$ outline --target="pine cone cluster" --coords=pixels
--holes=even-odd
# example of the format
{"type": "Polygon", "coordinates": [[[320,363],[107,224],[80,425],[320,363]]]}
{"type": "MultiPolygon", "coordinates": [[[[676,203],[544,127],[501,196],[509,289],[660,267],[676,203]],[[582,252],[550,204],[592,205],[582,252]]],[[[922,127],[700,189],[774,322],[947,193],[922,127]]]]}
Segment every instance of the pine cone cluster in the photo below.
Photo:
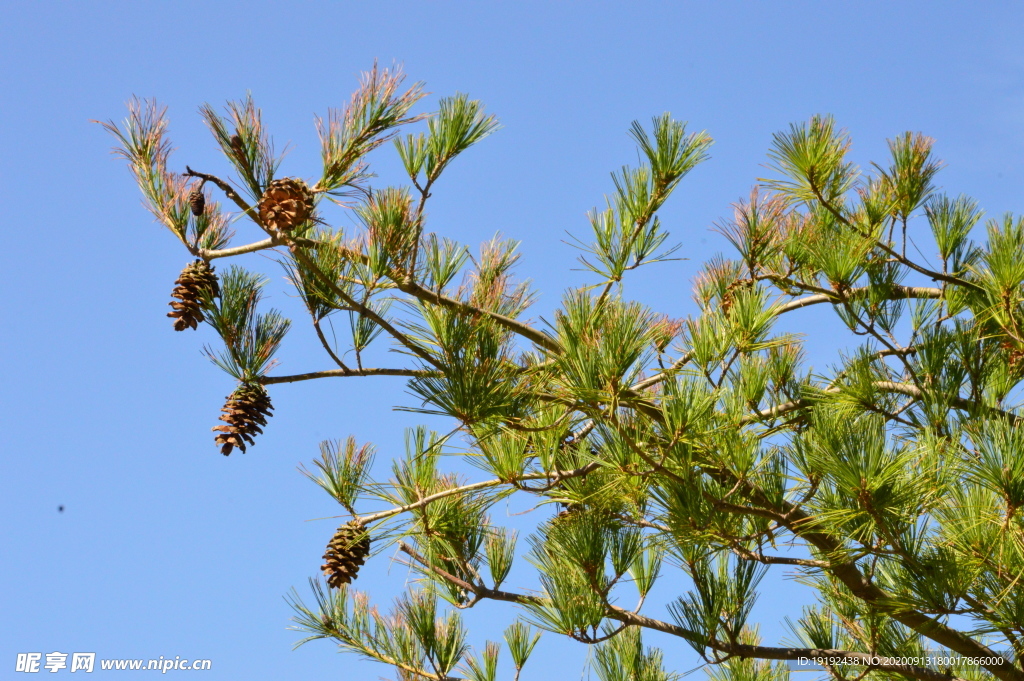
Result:
{"type": "Polygon", "coordinates": [[[266,227],[273,230],[288,231],[310,219],[314,208],[313,193],[305,182],[296,178],[287,178],[272,181],[263,194],[258,204],[259,218],[266,227]]]}
{"type": "Polygon", "coordinates": [[[230,454],[233,448],[238,447],[244,454],[247,444],[254,444],[254,435],[262,433],[261,426],[265,426],[273,408],[270,398],[263,386],[256,384],[243,383],[228,397],[225,405],[222,409],[223,415],[219,418],[229,425],[213,426],[212,431],[220,431],[214,440],[221,448],[221,453],[226,456],[230,454]]]}
{"type": "Polygon", "coordinates": [[[168,303],[174,310],[166,315],[175,319],[174,326],[175,331],[182,331],[187,328],[196,329],[199,323],[204,320],[202,309],[204,293],[208,292],[212,296],[217,296],[220,292],[217,278],[213,268],[203,260],[197,260],[185,267],[176,281],[176,285],[171,295],[178,300],[168,303]]]}
{"type": "Polygon", "coordinates": [[[363,525],[357,520],[352,520],[339,528],[327,546],[326,552],[323,557],[326,562],[321,568],[331,588],[338,588],[344,584],[349,584],[357,575],[360,568],[364,563],[370,551],[370,538],[363,525]]]}

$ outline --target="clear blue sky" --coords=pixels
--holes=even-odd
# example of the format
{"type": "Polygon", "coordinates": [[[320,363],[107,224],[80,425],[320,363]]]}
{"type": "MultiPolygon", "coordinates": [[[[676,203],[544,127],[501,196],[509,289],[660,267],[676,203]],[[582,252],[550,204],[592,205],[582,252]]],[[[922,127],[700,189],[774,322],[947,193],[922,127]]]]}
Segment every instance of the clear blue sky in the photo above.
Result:
{"type": "MultiPolygon", "coordinates": [[[[690,261],[655,266],[633,278],[626,292],[676,317],[691,313],[690,279],[704,259],[727,244],[708,228],[756,181],[773,132],[816,113],[832,113],[853,135],[856,162],[882,161],[886,138],[908,129],[932,135],[948,166],[939,179],[948,192],[974,195],[990,214],[1024,210],[1024,55],[1018,35],[1024,16],[1020,4],[931,2],[483,3],[233,3],[205,2],[4,2],[0,36],[0,224],[4,233],[0,493],[0,678],[12,678],[16,652],[95,651],[100,658],[176,656],[214,660],[204,679],[375,679],[391,672],[317,642],[292,653],[285,593],[315,573],[334,522],[308,520],[337,513],[337,506],[295,471],[323,438],[348,436],[377,443],[383,460],[401,447],[403,429],[421,420],[390,408],[413,403],[399,379],[307,383],[275,388],[276,417],[248,455],[220,456],[209,433],[232,381],[199,354],[213,332],[175,334],[166,317],[168,294],[188,254],[143,211],[128,171],[107,153],[112,141],[88,119],[120,119],[131,95],[156,97],[169,106],[176,164],[223,170],[195,108],[253,92],[279,145],[293,144],[282,172],[311,178],[318,172],[313,115],[345,103],[361,69],[397,60],[436,97],[462,90],[484,101],[505,127],[454,164],[437,188],[430,213],[432,229],[473,245],[497,232],[523,240],[523,272],[543,292],[536,314],[549,313],[564,288],[587,281],[574,267],[564,231],[584,235],[586,213],[611,187],[608,173],[636,157],[626,131],[630,121],[669,111],[716,138],[711,160],[688,176],[662,215],[690,261]]],[[[275,265],[254,255],[244,263],[272,275],[272,302],[297,320],[281,355],[283,372],[328,368],[275,265]]],[[[578,678],[587,650],[547,635],[523,680],[578,678]]],[[[767,643],[784,634],[775,622],[806,599],[791,581],[775,580],[757,606],[767,643]]],[[[383,554],[373,560],[358,583],[386,604],[407,575],[383,554]]],[[[511,607],[487,604],[469,618],[477,646],[514,618],[511,607]]],[[[655,639],[683,669],[696,663],[682,642],[655,639]]],[[[379,155],[381,182],[401,182],[389,148],[379,155]]],[[[812,357],[820,367],[833,357],[824,351],[812,357]]]]}

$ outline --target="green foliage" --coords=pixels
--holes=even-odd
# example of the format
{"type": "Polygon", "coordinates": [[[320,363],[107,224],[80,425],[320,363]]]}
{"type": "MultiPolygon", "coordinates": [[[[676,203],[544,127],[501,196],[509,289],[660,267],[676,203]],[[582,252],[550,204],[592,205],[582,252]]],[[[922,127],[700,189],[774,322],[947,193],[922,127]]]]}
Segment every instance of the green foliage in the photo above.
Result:
{"type": "Polygon", "coordinates": [[[468,676],[471,681],[497,681],[497,668],[498,658],[500,651],[500,646],[492,641],[488,641],[479,659],[475,657],[468,657],[466,660],[468,676]]]}
{"type": "Polygon", "coordinates": [[[951,260],[949,271],[957,274],[962,273],[962,264],[968,249],[968,236],[982,216],[976,202],[962,195],[953,200],[943,195],[934,198],[926,207],[926,211],[940,257],[945,261],[951,260]]]}
{"type": "Polygon", "coordinates": [[[667,606],[674,620],[691,633],[688,643],[702,656],[713,641],[725,641],[734,644],[739,641],[756,598],[756,588],[767,568],[756,563],[722,555],[712,558],[705,555],[696,557],[688,551],[679,557],[681,565],[693,581],[694,589],[667,606]]]}
{"type": "Polygon", "coordinates": [[[830,203],[841,199],[853,188],[858,176],[857,168],[845,159],[851,144],[847,133],[837,128],[835,121],[831,116],[814,116],[806,123],[792,124],[788,132],[773,135],[773,145],[768,155],[773,164],[772,168],[781,174],[782,178],[766,181],[768,186],[795,200],[810,204],[820,201],[830,203]]]}
{"type": "Polygon", "coordinates": [[[366,202],[356,209],[356,213],[366,228],[368,242],[367,246],[368,264],[371,272],[378,277],[384,277],[397,272],[407,271],[416,243],[416,230],[418,219],[408,190],[404,188],[387,188],[380,191],[371,193],[366,202]]]}
{"type": "Polygon", "coordinates": [[[484,113],[480,102],[460,93],[452,97],[441,99],[438,114],[428,119],[428,134],[409,135],[403,140],[396,140],[396,145],[406,170],[413,182],[419,186],[419,176],[422,171],[425,175],[424,187],[429,188],[440,176],[443,171],[455,157],[499,128],[496,117],[484,113]]]}
{"type": "Polygon", "coordinates": [[[312,262],[312,268],[293,258],[285,262],[284,266],[289,280],[296,289],[312,318],[318,322],[346,305],[333,288],[325,285],[324,280],[335,282],[335,286],[346,292],[352,292],[353,287],[351,283],[354,267],[343,255],[343,234],[321,229],[315,231],[309,236],[320,245],[315,248],[306,249],[305,254],[312,262]],[[314,268],[326,276],[320,277],[314,272],[314,268]]]}
{"type": "Polygon", "coordinates": [[[631,127],[630,134],[637,142],[640,149],[647,158],[654,177],[654,184],[658,193],[665,192],[666,196],[684,176],[698,164],[708,158],[706,151],[713,142],[706,132],[686,134],[686,124],[672,119],[668,112],[652,119],[653,140],[636,120],[631,127]]]}
{"type": "MultiPolygon", "coordinates": [[[[355,227],[347,234],[323,224],[227,250],[231,219],[212,198],[219,189],[250,218],[252,208],[221,179],[189,171],[189,180],[170,172],[165,112],[153,102],[134,100],[124,124],[105,123],[141,188],[145,205],[198,258],[208,260],[251,252],[276,253],[336,368],[288,377],[269,372],[289,324],[276,310],[261,311],[264,276],[236,267],[221,268],[220,295],[202,300],[204,315],[225,345],[210,358],[237,380],[267,385],[325,377],[406,376],[413,401],[402,409],[443,419],[445,436],[416,427],[387,473],[372,469],[373,448],[353,440],[325,442],[308,476],[372,535],[376,562],[397,554],[412,570],[408,590],[386,616],[353,588],[312,584],[313,608],[293,597],[297,629],[394,668],[399,679],[495,681],[532,673],[526,663],[540,635],[519,619],[505,631],[506,658],[495,641],[474,648],[457,611],[503,600],[539,628],[595,647],[591,667],[601,681],[662,681],[679,678],[641,638],[641,628],[693,647],[715,681],[775,681],[788,673],[781,662],[827,650],[860,661],[828,672],[835,678],[1024,679],[1024,432],[1019,411],[1024,377],[1024,219],[1009,214],[980,226],[983,214],[972,198],[939,194],[931,140],[918,133],[899,133],[889,143],[890,158],[865,176],[849,161],[850,139],[831,117],[816,116],[776,135],[768,156],[775,175],[762,181],[718,228],[736,254],[711,258],[694,278],[694,313],[674,320],[627,296],[629,271],[674,254],[659,212],[683,177],[706,159],[711,140],[665,114],[630,129],[642,163],[612,174],[613,192],[588,217],[594,239],[579,242],[591,282],[566,291],[539,326],[526,316],[536,296],[517,275],[518,243],[494,237],[473,258],[465,245],[428,231],[427,208],[435,182],[454,159],[498,128],[496,119],[465,94],[442,99],[429,117],[413,113],[420,85],[401,92],[402,74],[373,69],[345,109],[319,123],[324,171],[314,193],[349,198],[355,227]],[[793,623],[789,647],[761,645],[753,620],[760,581],[768,571],[787,571],[818,600],[793,623]],[[412,185],[369,189],[367,153],[392,138],[412,185]],[[389,340],[396,367],[363,367],[363,353],[376,338],[389,340]],[[513,529],[493,507],[514,494],[530,501],[513,529]],[[330,342],[320,326],[339,310],[349,315],[349,333],[330,342]],[[962,658],[950,666],[892,660],[937,652],[962,658]],[[186,194],[200,185],[209,198],[204,214],[191,216],[186,194]],[[805,342],[817,353],[835,351],[832,365],[809,366],[805,342]],[[398,137],[398,130],[423,118],[427,130],[398,137]],[[919,263],[906,254],[910,237],[925,255],[919,263]],[[657,620],[648,600],[657,600],[669,619],[657,620]]],[[[269,136],[251,99],[229,104],[227,119],[205,106],[201,111],[250,198],[257,198],[278,169],[269,136]]]]}
{"type": "Polygon", "coordinates": [[[330,109],[327,124],[317,118],[317,126],[322,145],[323,175],[316,187],[332,196],[344,195],[347,189],[360,189],[364,180],[369,178],[368,166],[364,158],[369,152],[396,136],[398,127],[421,120],[423,116],[410,114],[410,110],[424,95],[421,84],[417,83],[400,95],[399,90],[405,79],[400,68],[379,70],[375,64],[373,69],[364,76],[358,90],[354,93],[348,106],[342,110],[330,109]]]}
{"type": "Polygon", "coordinates": [[[281,157],[275,157],[273,144],[262,123],[261,113],[248,93],[244,101],[231,101],[227,103],[228,118],[221,117],[210,104],[203,104],[200,108],[200,113],[221,149],[241,179],[246,190],[253,199],[258,201],[263,192],[273,179],[281,161],[281,157]]]}
{"type": "Polygon", "coordinates": [[[653,648],[645,649],[642,642],[640,628],[630,627],[609,641],[596,647],[595,656],[595,671],[600,681],[675,681],[680,675],[666,671],[663,666],[661,650],[653,648]]]}
{"type": "MultiPolygon", "coordinates": [[[[168,166],[172,147],[166,136],[167,130],[166,108],[162,108],[153,100],[134,98],[128,103],[129,114],[121,126],[111,121],[101,123],[105,130],[114,136],[118,143],[114,153],[125,159],[143,195],[144,204],[157,220],[169,229],[195,254],[198,249],[217,249],[226,247],[232,235],[227,218],[221,211],[220,204],[207,199],[205,212],[199,216],[192,215],[187,195],[193,188],[184,177],[172,173],[168,166]]],[[[202,191],[202,184],[195,187],[202,191]]]]}
{"type": "Polygon", "coordinates": [[[206,301],[208,323],[214,328],[224,341],[226,348],[218,353],[208,348],[206,353],[215,364],[240,381],[255,381],[273,367],[273,358],[290,326],[290,322],[273,309],[263,314],[257,311],[267,280],[261,275],[234,265],[220,278],[220,296],[206,301]]]}
{"type": "Polygon", "coordinates": [[[300,468],[301,472],[318,485],[351,513],[355,515],[354,506],[360,494],[365,491],[365,486],[374,458],[374,446],[366,444],[357,447],[355,439],[349,436],[343,444],[339,441],[324,441],[320,443],[321,458],[312,462],[320,474],[308,471],[305,467],[300,468]]]}
{"type": "Polygon", "coordinates": [[[935,141],[920,134],[907,132],[888,142],[892,158],[892,165],[881,173],[887,193],[892,198],[894,214],[904,222],[927,201],[933,190],[932,180],[940,168],[940,163],[931,158],[931,148],[935,141]]]}
{"type": "MultiPolygon", "coordinates": [[[[501,417],[516,417],[522,413],[523,387],[519,379],[521,372],[515,361],[514,334],[502,328],[487,316],[457,308],[420,304],[416,305],[422,323],[408,325],[415,337],[422,340],[441,372],[411,380],[409,390],[433,409],[415,409],[424,413],[447,414],[467,424],[487,423],[501,417]]],[[[477,310],[489,310],[514,320],[530,303],[532,297],[526,285],[514,286],[509,275],[518,258],[515,242],[494,240],[482,246],[475,270],[468,273],[456,295],[477,310]]]]}
{"type": "Polygon", "coordinates": [[[669,236],[655,214],[682,178],[697,165],[707,159],[712,140],[705,132],[686,134],[685,123],[673,120],[667,113],[653,119],[653,139],[637,121],[633,122],[630,132],[649,164],[636,168],[625,167],[618,173],[613,173],[612,178],[616,191],[612,197],[606,199],[608,206],[604,211],[592,210],[588,216],[596,241],[588,246],[577,240],[583,250],[597,260],[594,264],[583,255],[579,260],[586,267],[611,282],[620,282],[625,272],[653,262],[664,261],[680,247],[676,246],[656,255],[669,236]]]}
{"type": "Polygon", "coordinates": [[[517,675],[522,670],[541,636],[540,632],[533,632],[529,626],[522,622],[517,620],[504,631],[504,639],[509,648],[510,652],[517,675]]]}

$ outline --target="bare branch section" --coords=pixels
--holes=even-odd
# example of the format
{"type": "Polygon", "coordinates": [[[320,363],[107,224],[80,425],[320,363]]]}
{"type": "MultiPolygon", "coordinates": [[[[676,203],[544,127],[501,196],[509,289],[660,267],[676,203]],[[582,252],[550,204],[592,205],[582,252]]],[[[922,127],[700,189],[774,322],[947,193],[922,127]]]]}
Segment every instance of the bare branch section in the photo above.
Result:
{"type": "Polygon", "coordinates": [[[259,381],[265,385],[291,383],[324,378],[347,377],[388,376],[411,377],[436,376],[440,373],[425,370],[390,368],[364,368],[362,369],[346,369],[328,370],[301,374],[278,376],[264,376],[259,381]]]}
{"type": "MultiPolygon", "coordinates": [[[[822,303],[829,303],[838,304],[844,299],[848,300],[855,299],[859,296],[867,294],[871,289],[867,287],[861,287],[847,292],[841,297],[837,294],[818,294],[797,299],[781,305],[775,310],[776,314],[783,314],[790,311],[822,303]]],[[[942,297],[943,291],[937,288],[894,286],[887,296],[890,300],[913,299],[937,299],[942,297]]]]}
{"type": "Polygon", "coordinates": [[[213,250],[199,250],[199,256],[207,260],[229,257],[270,249],[284,244],[282,242],[273,238],[268,239],[237,247],[213,250]]]}
{"type": "Polygon", "coordinates": [[[478,491],[527,481],[544,480],[548,482],[544,489],[549,489],[556,486],[561,482],[573,478],[583,476],[597,469],[600,464],[592,463],[576,469],[565,471],[556,471],[549,473],[537,473],[520,475],[507,480],[495,479],[452,488],[425,497],[413,503],[360,517],[360,522],[367,524],[413,510],[424,507],[433,502],[453,496],[462,495],[478,491]]]}

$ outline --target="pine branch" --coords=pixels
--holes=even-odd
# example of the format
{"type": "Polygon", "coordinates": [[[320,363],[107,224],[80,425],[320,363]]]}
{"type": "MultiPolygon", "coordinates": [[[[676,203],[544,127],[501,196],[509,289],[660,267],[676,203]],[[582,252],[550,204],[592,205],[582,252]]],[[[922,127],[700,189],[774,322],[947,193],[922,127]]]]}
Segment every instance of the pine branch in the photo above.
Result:
{"type": "Polygon", "coordinates": [[[550,473],[538,473],[518,475],[511,479],[495,479],[447,489],[425,497],[406,505],[363,516],[359,519],[364,525],[412,510],[426,506],[432,502],[445,498],[470,492],[528,481],[537,480],[548,480],[549,484],[543,487],[529,490],[533,492],[545,491],[553,488],[566,479],[583,476],[601,467],[596,461],[575,469],[566,471],[554,471],[550,473]]]}
{"type": "Polygon", "coordinates": [[[274,238],[269,238],[264,240],[241,246],[230,248],[213,250],[201,249],[198,251],[197,255],[207,261],[214,259],[226,257],[231,257],[248,253],[264,250],[278,246],[283,245],[283,242],[274,238]]]}
{"type": "MultiPolygon", "coordinates": [[[[817,399],[807,398],[801,398],[759,411],[742,418],[739,423],[743,425],[776,418],[785,414],[812,406],[816,403],[817,399]]],[[[1024,417],[1015,413],[984,405],[957,396],[950,401],[950,406],[969,412],[979,410],[1009,420],[1014,423],[1019,423],[1024,417]]],[[[925,392],[913,384],[883,381],[878,381],[871,384],[876,388],[883,391],[901,394],[920,400],[925,397],[925,392]]],[[[834,387],[822,391],[822,395],[836,395],[842,392],[842,388],[834,387]]],[[[901,354],[907,354],[907,350],[901,354]]]]}
{"type": "Polygon", "coordinates": [[[816,568],[829,568],[829,563],[825,561],[785,557],[781,556],[766,555],[749,551],[738,546],[735,546],[730,549],[742,559],[749,560],[771,565],[787,565],[816,568]]]}
{"type": "Polygon", "coordinates": [[[527,604],[538,604],[544,602],[540,597],[518,594],[489,588],[481,584],[472,584],[432,564],[405,542],[399,542],[399,549],[426,569],[467,592],[472,593],[480,600],[484,599],[515,603],[520,605],[527,604]]]}
{"type": "MultiPolygon", "coordinates": [[[[856,299],[860,295],[867,294],[875,288],[867,286],[851,289],[842,295],[830,293],[823,293],[802,298],[784,304],[773,310],[776,314],[780,315],[793,310],[821,303],[831,303],[835,304],[843,301],[856,299]]],[[[884,298],[888,300],[915,299],[937,299],[942,297],[944,291],[938,288],[894,286],[890,294],[884,298]]]]}
{"type": "MultiPolygon", "coordinates": [[[[629,393],[636,393],[662,382],[670,377],[691,361],[693,357],[693,353],[686,353],[673,363],[671,367],[633,385],[629,389],[629,393]]],[[[777,316],[808,306],[823,303],[833,303],[838,302],[837,296],[829,292],[806,297],[782,305],[772,310],[777,316]]],[[[893,288],[893,295],[890,299],[933,298],[942,298],[942,289],[919,287],[908,287],[898,286],[893,288]]],[[[861,293],[867,293],[871,287],[864,287],[853,289],[846,294],[847,298],[852,298],[861,293]]]]}
{"type": "MultiPolygon", "coordinates": [[[[464,313],[488,317],[505,328],[556,354],[560,353],[562,349],[555,339],[544,333],[533,328],[528,325],[500,314],[444,295],[426,288],[415,282],[396,274],[391,278],[396,288],[421,300],[464,313]]],[[[365,265],[369,263],[368,256],[348,248],[340,247],[339,251],[345,259],[365,265]]],[[[293,239],[302,246],[313,246],[319,243],[309,240],[293,239]]]]}
{"type": "MultiPolygon", "coordinates": [[[[624,244],[624,252],[630,252],[641,233],[651,220],[656,210],[664,201],[667,197],[667,187],[659,186],[656,190],[655,194],[651,197],[650,202],[643,214],[636,219],[634,227],[624,244]]],[[[598,297],[596,306],[601,306],[606,300],[614,284],[618,282],[621,278],[612,278],[606,283],[598,297]]]]}
{"type": "Polygon", "coordinates": [[[343,361],[338,357],[327,340],[321,328],[319,319],[315,318],[313,320],[313,325],[318,338],[325,350],[335,363],[346,373],[350,373],[351,369],[345,365],[343,361]]]}
{"type": "MultiPolygon", "coordinates": [[[[827,568],[854,596],[924,637],[967,658],[987,659],[1003,659],[987,646],[964,633],[934,618],[909,608],[893,605],[894,599],[862,573],[855,561],[834,561],[827,568]]],[[[822,531],[814,528],[813,518],[795,504],[783,501],[782,506],[775,511],[775,520],[795,535],[803,539],[825,555],[841,555],[845,543],[822,531]]],[[[763,492],[748,479],[738,479],[723,471],[724,476],[736,482],[753,502],[768,510],[772,510],[776,507],[763,492]]],[[[1007,664],[1003,665],[981,665],[991,674],[1002,681],[1024,681],[1024,673],[1007,664]]]]}
{"type": "MultiPolygon", "coordinates": [[[[489,317],[502,326],[546,349],[557,354],[563,351],[557,341],[546,334],[523,323],[495,312],[460,301],[430,290],[415,282],[396,276],[393,280],[398,289],[421,300],[465,313],[489,317]]],[[[270,239],[239,247],[212,251],[200,251],[199,256],[207,260],[216,258],[233,256],[266,249],[292,242],[305,247],[324,246],[316,241],[294,237],[285,238],[280,235],[271,235],[270,239]]],[[[188,169],[190,175],[204,179],[214,183],[248,215],[262,227],[257,214],[231,186],[215,176],[188,169]]],[[[350,261],[368,264],[367,256],[347,248],[340,248],[342,255],[350,261]]],[[[313,272],[323,274],[318,268],[303,262],[313,272]]]]}
{"type": "Polygon", "coordinates": [[[386,331],[400,343],[429,364],[438,369],[442,369],[441,364],[429,353],[417,344],[411,341],[407,336],[396,329],[393,325],[367,306],[355,300],[335,282],[328,278],[312,259],[298,247],[290,237],[285,237],[290,243],[291,250],[294,257],[336,295],[348,305],[370,319],[386,331]]]}
{"type": "MultiPolygon", "coordinates": [[[[707,642],[707,647],[732,657],[772,660],[798,660],[802,658],[824,658],[857,660],[862,665],[882,671],[892,672],[922,681],[951,681],[957,678],[947,674],[924,667],[902,664],[899,658],[876,656],[869,653],[847,650],[764,646],[727,642],[713,639],[707,642]]],[[[609,606],[611,612],[608,617],[632,626],[637,626],[665,633],[692,641],[701,642],[702,638],[695,633],[673,624],[651,618],[614,606],[609,606]]]]}
{"type": "MultiPolygon", "coordinates": [[[[871,605],[917,633],[965,657],[994,659],[999,657],[988,647],[964,633],[934,618],[911,609],[894,606],[892,597],[864,576],[855,561],[838,561],[830,564],[828,571],[847,587],[855,597],[871,605]]],[[[784,501],[778,509],[765,493],[748,479],[738,477],[723,468],[717,475],[725,482],[736,485],[759,507],[739,506],[713,498],[708,499],[720,510],[744,515],[748,514],[768,518],[779,523],[826,555],[841,555],[844,543],[821,530],[814,529],[813,518],[796,505],[784,501]]],[[[629,438],[622,427],[612,424],[637,455],[649,465],[684,486],[686,480],[653,459],[629,438]]],[[[985,668],[1001,681],[1024,681],[1024,673],[1009,666],[990,665],[985,668]]],[[[920,394],[919,389],[912,385],[878,381],[875,387],[905,394],[920,394]]],[[[797,404],[792,401],[785,406],[797,404]]]]}
{"type": "MultiPolygon", "coordinates": [[[[657,631],[698,643],[706,643],[707,647],[731,657],[771,660],[798,660],[802,658],[845,658],[875,669],[892,672],[923,681],[965,681],[941,672],[918,666],[904,664],[897,658],[884,657],[856,651],[828,649],[762,646],[715,640],[706,640],[697,633],[676,625],[642,615],[607,603],[605,616],[629,626],[635,626],[657,631]]],[[[465,591],[474,594],[477,600],[494,600],[515,603],[521,605],[539,605],[545,603],[543,598],[493,589],[479,584],[472,584],[432,564],[403,541],[398,547],[427,570],[465,591]]]]}
{"type": "Polygon", "coordinates": [[[186,165],[186,175],[192,177],[197,177],[214,184],[246,214],[256,222],[260,224],[258,213],[234,189],[230,184],[219,178],[213,175],[194,171],[186,165]]]}
{"type": "Polygon", "coordinates": [[[686,353],[678,359],[666,370],[658,373],[629,387],[629,392],[637,394],[646,389],[664,381],[676,373],[693,359],[693,352],[686,353]]]}
{"type": "Polygon", "coordinates": [[[344,369],[328,370],[301,374],[280,376],[264,376],[260,378],[260,382],[265,385],[298,382],[323,378],[342,377],[389,376],[421,377],[439,375],[438,372],[425,370],[388,368],[373,368],[353,369],[344,369]]]}
{"type": "Polygon", "coordinates": [[[941,272],[930,270],[915,263],[883,243],[871,237],[849,220],[829,201],[824,198],[818,185],[812,179],[810,185],[820,203],[837,221],[854,230],[863,237],[872,239],[874,245],[898,262],[915,271],[929,277],[934,281],[941,281],[981,292],[985,291],[982,287],[970,281],[941,272]]]}
{"type": "Polygon", "coordinates": [[[515,320],[495,312],[453,299],[425,288],[414,282],[406,282],[396,278],[395,282],[399,290],[412,295],[421,300],[461,312],[489,317],[501,326],[533,342],[539,346],[556,354],[560,354],[563,350],[559,343],[547,334],[515,320]]]}

